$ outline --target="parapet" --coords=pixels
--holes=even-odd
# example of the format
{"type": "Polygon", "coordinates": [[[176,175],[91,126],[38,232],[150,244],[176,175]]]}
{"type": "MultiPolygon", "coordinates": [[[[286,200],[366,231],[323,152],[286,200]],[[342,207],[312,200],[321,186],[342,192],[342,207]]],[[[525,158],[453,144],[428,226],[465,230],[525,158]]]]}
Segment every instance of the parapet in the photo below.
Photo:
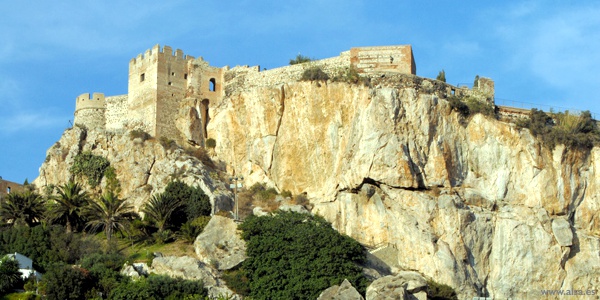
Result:
{"type": "Polygon", "coordinates": [[[183,50],[177,48],[174,53],[172,47],[166,45],[161,49],[160,45],[158,44],[147,50],[146,50],[144,54],[140,54],[135,58],[130,59],[130,65],[134,65],[138,62],[142,62],[146,59],[150,59],[154,57],[163,56],[172,58],[176,60],[180,60],[185,61],[194,59],[194,56],[184,54],[183,50]]]}
{"type": "Polygon", "coordinates": [[[76,102],[76,106],[75,111],[77,111],[83,109],[104,109],[105,107],[105,97],[103,93],[93,93],[92,97],[91,98],[89,93],[84,93],[77,97],[76,102]]]}

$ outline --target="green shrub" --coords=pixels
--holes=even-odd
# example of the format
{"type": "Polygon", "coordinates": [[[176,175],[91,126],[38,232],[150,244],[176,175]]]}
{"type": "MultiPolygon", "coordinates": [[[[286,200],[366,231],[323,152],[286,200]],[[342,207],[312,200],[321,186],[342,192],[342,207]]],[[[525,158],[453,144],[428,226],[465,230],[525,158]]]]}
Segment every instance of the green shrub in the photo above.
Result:
{"type": "Polygon", "coordinates": [[[306,81],[325,81],[329,79],[329,77],[321,68],[317,66],[313,66],[313,67],[308,68],[304,71],[302,75],[301,80],[306,81]]]}
{"type": "Polygon", "coordinates": [[[600,142],[600,132],[594,119],[593,121],[590,111],[585,111],[578,115],[570,114],[568,111],[563,113],[556,113],[551,116],[540,110],[532,109],[529,118],[517,121],[517,126],[529,129],[533,135],[540,139],[549,149],[553,149],[557,144],[563,144],[568,147],[582,149],[589,149],[600,142]]]}
{"type": "Polygon", "coordinates": [[[453,95],[453,96],[448,97],[447,101],[448,100],[452,109],[460,114],[464,117],[466,117],[480,113],[487,116],[496,116],[495,106],[491,103],[485,101],[481,101],[469,96],[465,97],[458,97],[453,95]]]}
{"type": "Polygon", "coordinates": [[[170,139],[164,136],[161,136],[159,140],[160,144],[162,145],[165,150],[172,150],[170,151],[177,149],[178,147],[177,143],[172,139],[170,139]]]}
{"type": "Polygon", "coordinates": [[[292,193],[288,190],[284,190],[281,192],[281,196],[285,198],[292,197],[292,193]]]}
{"type": "Polygon", "coordinates": [[[349,66],[351,67],[346,67],[339,71],[338,72],[332,79],[332,81],[337,82],[345,82],[355,84],[361,83],[365,85],[369,85],[370,81],[369,78],[364,77],[360,75],[357,68],[353,66],[349,66]]]}
{"type": "Polygon", "coordinates": [[[7,293],[17,288],[22,287],[23,283],[19,269],[19,265],[18,261],[8,257],[9,256],[0,257],[0,295],[7,293]]]}
{"type": "Polygon", "coordinates": [[[46,295],[46,299],[54,299],[58,300],[71,299],[87,299],[86,294],[92,290],[94,284],[88,270],[73,266],[61,263],[52,265],[42,278],[43,285],[46,289],[41,293],[46,295]]]}
{"type": "Polygon", "coordinates": [[[206,141],[206,147],[214,149],[216,147],[216,143],[215,139],[211,138],[208,138],[206,141]]]}
{"type": "Polygon", "coordinates": [[[438,74],[436,78],[436,80],[443,81],[441,82],[446,82],[445,70],[444,72],[443,68],[438,74]]]}
{"type": "Polygon", "coordinates": [[[86,177],[90,186],[95,187],[100,183],[106,171],[110,165],[107,159],[101,156],[95,155],[89,151],[85,151],[80,153],[75,156],[73,165],[72,165],[70,170],[73,175],[78,176],[82,176],[86,177]]]}
{"type": "Polygon", "coordinates": [[[228,287],[237,294],[243,296],[248,296],[250,293],[249,280],[247,275],[244,270],[239,269],[235,270],[226,271],[222,274],[222,278],[226,283],[227,287],[228,287]]]}
{"type": "Polygon", "coordinates": [[[124,299],[131,300],[162,299],[174,300],[179,299],[195,299],[202,300],[207,296],[207,292],[201,281],[193,280],[187,280],[179,278],[172,278],[165,275],[153,275],[135,281],[131,280],[125,280],[119,284],[116,288],[112,290],[108,298],[116,300],[124,299]]]}
{"type": "Polygon", "coordinates": [[[427,282],[428,286],[427,289],[427,293],[428,299],[439,300],[445,300],[452,299],[450,300],[458,299],[456,292],[450,286],[443,284],[438,283],[431,280],[427,282]]]}
{"type": "Polygon", "coordinates": [[[304,63],[312,61],[314,59],[309,58],[309,57],[298,54],[294,59],[290,59],[289,64],[290,65],[292,65],[304,63]]]}
{"type": "Polygon", "coordinates": [[[349,237],[340,234],[326,221],[322,217],[290,212],[279,212],[272,216],[249,216],[239,227],[242,231],[242,237],[247,243],[247,257],[242,266],[248,277],[251,297],[257,299],[316,299],[323,290],[333,285],[341,284],[344,279],[348,279],[355,287],[364,294],[367,282],[359,265],[365,261],[366,255],[364,248],[357,242],[349,237]]]}
{"type": "Polygon", "coordinates": [[[145,141],[151,138],[152,136],[148,133],[144,131],[139,129],[135,129],[135,130],[130,131],[129,135],[131,140],[138,138],[139,138],[143,141],[145,141]]]}

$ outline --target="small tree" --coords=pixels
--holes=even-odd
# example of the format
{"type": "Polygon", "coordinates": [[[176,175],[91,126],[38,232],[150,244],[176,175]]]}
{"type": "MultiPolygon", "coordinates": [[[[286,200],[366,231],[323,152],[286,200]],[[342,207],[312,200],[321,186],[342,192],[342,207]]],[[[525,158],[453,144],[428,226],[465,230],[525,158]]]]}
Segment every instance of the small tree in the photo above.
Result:
{"type": "Polygon", "coordinates": [[[438,74],[436,78],[436,80],[443,81],[441,82],[446,82],[445,70],[441,70],[438,74]]]}

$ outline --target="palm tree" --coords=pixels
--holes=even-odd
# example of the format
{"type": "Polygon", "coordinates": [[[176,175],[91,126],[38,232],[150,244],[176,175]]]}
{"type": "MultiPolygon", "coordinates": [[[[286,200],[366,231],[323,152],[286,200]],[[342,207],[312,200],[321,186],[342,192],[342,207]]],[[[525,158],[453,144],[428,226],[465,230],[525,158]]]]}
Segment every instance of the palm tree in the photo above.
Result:
{"type": "Polygon", "coordinates": [[[99,229],[103,229],[109,242],[114,232],[125,231],[126,225],[137,216],[133,210],[133,206],[128,203],[123,199],[119,199],[112,191],[105,194],[99,199],[96,201],[92,201],[86,210],[87,215],[89,220],[86,227],[90,227],[91,231],[95,232],[99,229]]]}
{"type": "Polygon", "coordinates": [[[29,190],[18,193],[12,193],[7,196],[5,200],[0,206],[0,217],[3,221],[12,226],[19,225],[24,225],[32,227],[40,223],[45,211],[45,203],[43,198],[38,194],[29,190]]]}
{"type": "Polygon", "coordinates": [[[158,232],[162,232],[167,226],[172,214],[178,209],[182,206],[182,202],[172,197],[165,196],[164,194],[160,194],[151,197],[142,210],[145,214],[144,218],[155,224],[158,229],[158,232]]]}
{"type": "Polygon", "coordinates": [[[51,198],[56,202],[51,211],[51,221],[57,223],[66,225],[66,232],[71,233],[84,223],[83,215],[83,211],[90,201],[88,195],[82,188],[82,186],[76,183],[69,181],[69,182],[58,187],[58,195],[51,198]]]}
{"type": "Polygon", "coordinates": [[[6,256],[0,259],[0,295],[6,294],[18,286],[21,282],[21,273],[19,270],[19,263],[14,259],[8,256],[6,256]]]}

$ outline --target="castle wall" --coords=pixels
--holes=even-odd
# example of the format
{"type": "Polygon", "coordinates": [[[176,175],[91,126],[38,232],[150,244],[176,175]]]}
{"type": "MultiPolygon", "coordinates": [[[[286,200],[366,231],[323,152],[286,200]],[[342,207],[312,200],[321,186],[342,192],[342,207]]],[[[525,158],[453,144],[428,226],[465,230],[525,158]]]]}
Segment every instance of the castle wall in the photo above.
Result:
{"type": "Polygon", "coordinates": [[[389,46],[367,47],[358,47],[350,49],[351,62],[358,70],[360,72],[384,71],[385,72],[396,72],[416,75],[416,66],[413,55],[411,45],[404,45],[402,46],[389,46]]]}
{"type": "Polygon", "coordinates": [[[117,96],[106,97],[105,100],[106,110],[105,114],[106,122],[106,126],[105,126],[107,130],[118,130],[124,128],[128,122],[128,95],[121,95],[117,96]]]}
{"type": "Polygon", "coordinates": [[[183,139],[190,136],[201,136],[206,138],[206,127],[211,118],[211,108],[219,105],[223,98],[241,88],[257,86],[270,86],[287,83],[291,80],[299,80],[307,68],[317,66],[333,77],[351,66],[358,67],[360,72],[385,71],[414,74],[416,70],[411,46],[361,47],[342,52],[339,56],[305,63],[261,71],[259,66],[250,67],[246,66],[232,68],[226,67],[221,68],[213,67],[201,58],[195,59],[177,48],[174,53],[172,47],[156,45],[144,53],[131,60],[129,64],[128,94],[104,98],[103,94],[96,93],[90,99],[89,94],[84,94],[77,98],[75,116],[75,123],[95,128],[105,128],[110,130],[127,129],[141,129],[156,137],[164,136],[174,139],[183,139]],[[201,119],[201,133],[181,132],[181,124],[177,124],[177,119],[184,112],[189,115],[194,110],[201,119]]]}
{"type": "Polygon", "coordinates": [[[5,180],[0,177],[0,200],[2,199],[10,193],[19,192],[23,190],[23,185],[13,182],[5,180]]]}
{"type": "Polygon", "coordinates": [[[103,129],[105,128],[106,121],[105,116],[105,98],[103,93],[93,93],[91,98],[89,93],[84,93],[76,98],[76,106],[74,114],[74,124],[84,126],[88,128],[103,129]]]}

